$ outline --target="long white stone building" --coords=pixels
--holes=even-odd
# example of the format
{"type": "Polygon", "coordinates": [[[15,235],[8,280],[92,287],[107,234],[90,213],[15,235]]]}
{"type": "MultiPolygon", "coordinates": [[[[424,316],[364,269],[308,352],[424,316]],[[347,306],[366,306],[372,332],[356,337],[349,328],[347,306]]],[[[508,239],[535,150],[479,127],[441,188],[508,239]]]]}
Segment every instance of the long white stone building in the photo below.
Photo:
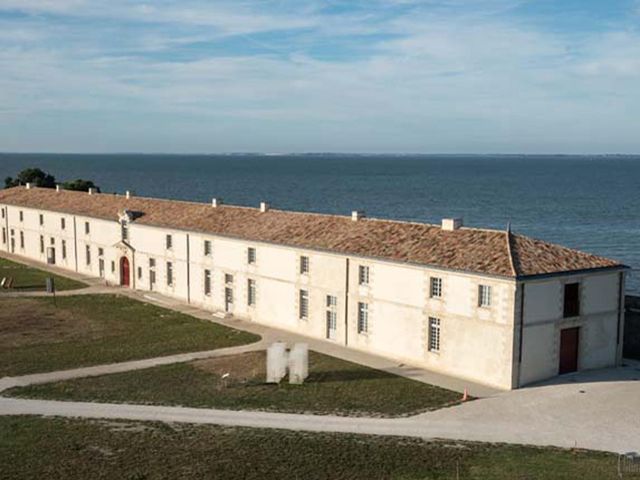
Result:
{"type": "Polygon", "coordinates": [[[275,210],[262,203],[259,208],[228,206],[215,199],[209,204],[105,194],[35,188],[28,185],[0,191],[2,237],[0,247],[9,254],[51,264],[129,288],[162,293],[208,309],[393,358],[404,362],[502,389],[511,389],[562,373],[616,365],[621,361],[626,267],[618,262],[508,232],[464,227],[455,219],[446,219],[439,225],[371,219],[356,211],[351,217],[275,210]]]}

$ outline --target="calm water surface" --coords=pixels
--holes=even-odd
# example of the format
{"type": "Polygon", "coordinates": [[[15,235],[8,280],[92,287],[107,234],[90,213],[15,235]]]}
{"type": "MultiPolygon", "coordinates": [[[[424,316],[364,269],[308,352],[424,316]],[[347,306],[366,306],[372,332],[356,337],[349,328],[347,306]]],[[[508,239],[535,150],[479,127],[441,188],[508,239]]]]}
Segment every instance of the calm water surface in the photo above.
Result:
{"type": "MultiPolygon", "coordinates": [[[[438,223],[443,216],[463,216],[466,225],[503,228],[511,221],[513,231],[618,259],[635,269],[640,269],[640,157],[508,156],[364,156],[338,155],[274,156],[250,155],[51,155],[47,154],[29,155],[0,154],[0,174],[2,178],[30,166],[37,166],[54,174],[59,181],[78,177],[92,179],[106,192],[123,192],[128,189],[139,195],[208,201],[214,196],[224,198],[226,203],[257,206],[260,201],[267,200],[277,208],[346,214],[355,209],[365,210],[369,216],[392,218],[438,223]]],[[[628,290],[640,293],[640,270],[631,274],[628,290]]]]}

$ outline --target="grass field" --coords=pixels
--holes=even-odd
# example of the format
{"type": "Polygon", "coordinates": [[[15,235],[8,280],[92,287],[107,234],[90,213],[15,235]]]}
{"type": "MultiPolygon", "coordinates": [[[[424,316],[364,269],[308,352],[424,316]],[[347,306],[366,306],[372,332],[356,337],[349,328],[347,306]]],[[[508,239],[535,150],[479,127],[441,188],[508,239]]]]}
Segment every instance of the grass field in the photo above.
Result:
{"type": "Polygon", "coordinates": [[[5,298],[1,300],[0,317],[0,377],[42,372],[188,352],[234,346],[259,341],[258,336],[225,327],[169,310],[116,295],[82,295],[78,296],[61,296],[57,298],[57,308],[51,298],[5,298]]]}
{"type": "MultiPolygon", "coordinates": [[[[0,258],[0,279],[9,277],[13,278],[13,283],[12,290],[23,291],[31,291],[46,290],[46,277],[53,277],[56,290],[68,290],[86,287],[87,285],[78,281],[74,280],[37,269],[2,258],[0,258]]],[[[2,291],[9,291],[11,290],[0,289],[0,296],[2,291]]]]}
{"type": "Polygon", "coordinates": [[[432,442],[408,438],[296,432],[242,428],[191,425],[28,417],[0,417],[0,477],[15,479],[112,479],[147,480],[172,478],[187,479],[293,479],[370,480],[374,479],[503,480],[600,480],[617,479],[615,455],[601,453],[544,448],[445,441],[432,442]]]}
{"type": "Polygon", "coordinates": [[[230,356],[196,361],[186,364],[175,364],[116,374],[17,388],[6,392],[9,396],[31,397],[66,400],[173,405],[230,409],[240,409],[359,416],[394,416],[412,414],[456,403],[461,394],[310,351],[310,376],[303,385],[293,385],[283,382],[279,385],[265,384],[265,351],[230,356]],[[229,372],[229,376],[225,381],[220,377],[229,372]]]}

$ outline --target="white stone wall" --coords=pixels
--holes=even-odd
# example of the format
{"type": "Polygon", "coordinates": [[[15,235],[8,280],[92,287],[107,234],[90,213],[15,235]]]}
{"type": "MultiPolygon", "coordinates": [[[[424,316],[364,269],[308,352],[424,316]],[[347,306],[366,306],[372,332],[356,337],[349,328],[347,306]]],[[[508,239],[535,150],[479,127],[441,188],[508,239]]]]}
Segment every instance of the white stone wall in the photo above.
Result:
{"type": "Polygon", "coordinates": [[[576,327],[580,327],[579,338],[578,367],[580,370],[613,366],[619,362],[622,334],[618,335],[618,324],[623,325],[623,321],[619,322],[619,273],[603,272],[591,272],[587,274],[561,276],[526,282],[525,287],[522,363],[520,367],[520,384],[524,385],[558,375],[561,329],[576,327]],[[580,317],[563,318],[564,284],[580,282],[580,317]]]}

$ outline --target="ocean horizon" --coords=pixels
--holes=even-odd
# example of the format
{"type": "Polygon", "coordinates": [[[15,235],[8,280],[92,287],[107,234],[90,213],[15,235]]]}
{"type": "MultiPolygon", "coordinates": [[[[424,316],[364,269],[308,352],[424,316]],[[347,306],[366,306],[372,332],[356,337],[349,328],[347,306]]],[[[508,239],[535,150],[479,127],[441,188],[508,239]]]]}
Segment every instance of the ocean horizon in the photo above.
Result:
{"type": "Polygon", "coordinates": [[[640,155],[614,154],[581,155],[565,154],[351,154],[306,152],[300,153],[154,154],[150,153],[82,154],[0,153],[0,173],[3,179],[29,167],[38,167],[51,173],[60,181],[82,178],[94,180],[104,192],[134,191],[136,195],[208,202],[214,197],[224,198],[225,203],[254,206],[265,200],[280,209],[349,215],[352,210],[364,210],[368,216],[438,224],[445,217],[462,217],[466,226],[505,229],[509,223],[513,231],[621,261],[633,269],[627,283],[627,292],[640,294],[640,221],[640,155]]]}

